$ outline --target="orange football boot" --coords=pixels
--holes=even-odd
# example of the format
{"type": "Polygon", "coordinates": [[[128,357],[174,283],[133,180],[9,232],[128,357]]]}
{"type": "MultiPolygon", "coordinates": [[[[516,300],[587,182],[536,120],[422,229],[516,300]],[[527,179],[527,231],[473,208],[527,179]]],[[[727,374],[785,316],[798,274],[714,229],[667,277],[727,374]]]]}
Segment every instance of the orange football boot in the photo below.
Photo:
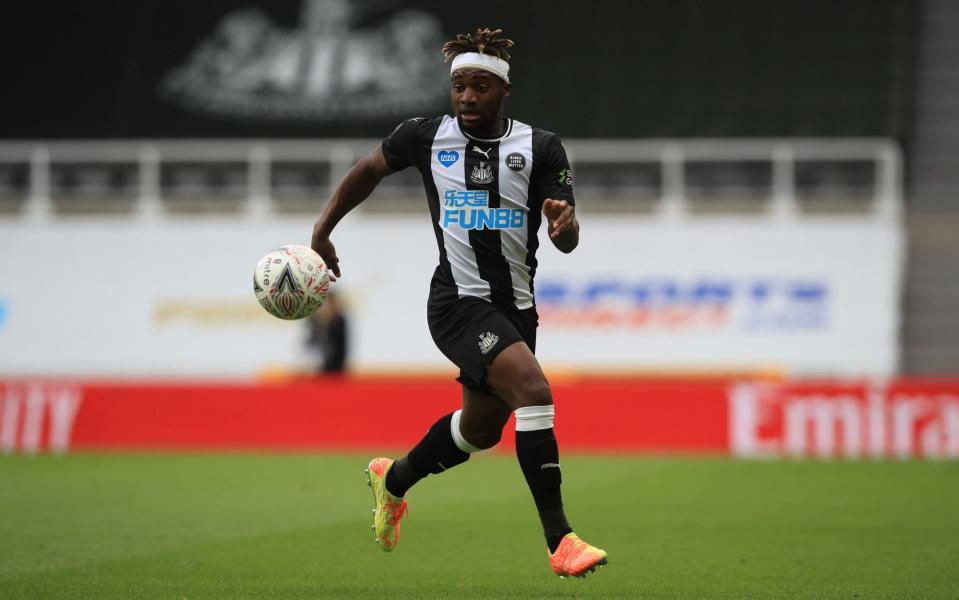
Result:
{"type": "Polygon", "coordinates": [[[588,574],[607,564],[608,560],[606,551],[590,545],[572,532],[564,536],[555,552],[549,555],[551,567],[554,573],[562,577],[573,576],[583,578],[588,574]]]}

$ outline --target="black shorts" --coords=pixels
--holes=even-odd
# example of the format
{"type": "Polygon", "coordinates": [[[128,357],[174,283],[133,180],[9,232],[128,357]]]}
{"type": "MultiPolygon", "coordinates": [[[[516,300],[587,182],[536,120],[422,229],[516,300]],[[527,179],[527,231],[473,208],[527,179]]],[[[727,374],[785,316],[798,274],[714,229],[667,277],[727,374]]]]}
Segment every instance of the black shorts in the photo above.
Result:
{"type": "Polygon", "coordinates": [[[485,381],[488,366],[502,350],[516,342],[523,340],[534,353],[538,320],[535,308],[525,310],[507,309],[478,298],[465,297],[443,302],[431,302],[428,307],[428,321],[431,334],[436,345],[450,360],[460,368],[460,375],[457,380],[468,388],[480,391],[489,391],[485,381]]]}

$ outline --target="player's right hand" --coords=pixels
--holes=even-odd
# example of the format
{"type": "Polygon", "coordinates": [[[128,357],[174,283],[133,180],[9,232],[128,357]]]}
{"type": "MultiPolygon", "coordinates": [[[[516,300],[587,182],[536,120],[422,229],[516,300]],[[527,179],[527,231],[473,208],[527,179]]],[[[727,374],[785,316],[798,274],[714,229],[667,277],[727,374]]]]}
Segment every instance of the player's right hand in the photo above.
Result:
{"type": "Polygon", "coordinates": [[[319,254],[324,261],[331,275],[330,277],[331,281],[335,281],[341,274],[339,266],[339,261],[337,257],[335,247],[329,238],[317,236],[315,231],[311,245],[312,249],[319,254]]]}

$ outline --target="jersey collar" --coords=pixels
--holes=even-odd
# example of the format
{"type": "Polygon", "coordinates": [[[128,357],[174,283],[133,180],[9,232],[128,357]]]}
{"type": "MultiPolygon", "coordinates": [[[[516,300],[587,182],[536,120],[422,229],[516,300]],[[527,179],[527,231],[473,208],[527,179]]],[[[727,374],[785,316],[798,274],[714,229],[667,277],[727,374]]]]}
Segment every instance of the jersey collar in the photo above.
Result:
{"type": "Polygon", "coordinates": [[[513,119],[507,119],[507,126],[503,135],[497,138],[487,139],[474,136],[469,134],[461,129],[458,121],[454,115],[452,119],[457,130],[460,134],[473,141],[489,143],[501,141],[509,136],[513,127],[513,119]]]}

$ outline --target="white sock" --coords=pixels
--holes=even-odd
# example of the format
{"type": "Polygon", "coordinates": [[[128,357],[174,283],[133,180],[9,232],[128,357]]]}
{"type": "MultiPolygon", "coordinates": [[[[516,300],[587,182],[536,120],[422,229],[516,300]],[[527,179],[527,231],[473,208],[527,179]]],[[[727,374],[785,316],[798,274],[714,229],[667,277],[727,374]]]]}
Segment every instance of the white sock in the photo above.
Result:
{"type": "Polygon", "coordinates": [[[534,431],[553,428],[555,411],[553,405],[541,405],[539,406],[530,406],[518,408],[514,411],[516,422],[516,431],[534,431]]]}
{"type": "Polygon", "coordinates": [[[458,410],[453,413],[451,421],[451,432],[454,443],[461,451],[468,453],[472,453],[483,450],[472,445],[465,439],[460,430],[459,424],[462,410],[458,410]]]}

